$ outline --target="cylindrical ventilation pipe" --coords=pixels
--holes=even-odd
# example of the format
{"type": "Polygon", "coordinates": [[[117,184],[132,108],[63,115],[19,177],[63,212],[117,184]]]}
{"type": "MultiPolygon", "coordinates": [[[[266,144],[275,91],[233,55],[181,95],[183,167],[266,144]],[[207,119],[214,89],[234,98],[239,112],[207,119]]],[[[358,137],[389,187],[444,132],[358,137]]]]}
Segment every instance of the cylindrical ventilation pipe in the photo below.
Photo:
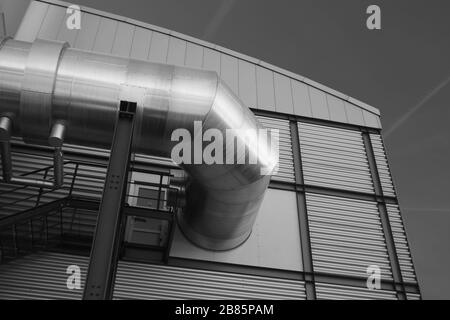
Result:
{"type": "Polygon", "coordinates": [[[2,116],[0,119],[0,152],[2,167],[2,177],[4,182],[11,184],[24,185],[42,188],[59,188],[63,185],[64,173],[64,161],[62,149],[62,136],[60,135],[61,131],[52,131],[49,138],[50,145],[52,145],[52,140],[60,138],[61,139],[58,145],[54,145],[54,163],[53,167],[54,171],[54,180],[52,181],[35,179],[17,176],[13,176],[13,171],[10,138],[11,140],[12,122],[10,118],[6,116],[2,116]]]}
{"type": "MultiPolygon", "coordinates": [[[[22,137],[25,142],[53,145],[58,151],[63,140],[68,143],[94,147],[110,148],[120,100],[137,102],[136,121],[133,142],[133,152],[170,158],[172,149],[180,141],[171,141],[172,133],[177,129],[185,129],[196,144],[196,138],[208,129],[214,129],[225,137],[228,129],[237,131],[235,139],[245,147],[244,157],[257,156],[257,163],[249,164],[238,159],[232,164],[207,164],[202,161],[181,164],[189,176],[186,188],[186,207],[177,217],[180,228],[189,240],[202,247],[214,250],[226,250],[238,246],[248,238],[270,179],[270,174],[277,164],[278,156],[269,139],[249,139],[241,133],[251,130],[257,131],[262,128],[252,113],[214,72],[193,69],[129,59],[69,48],[67,44],[39,39],[31,43],[7,39],[0,44],[0,117],[7,117],[12,123],[12,135],[22,137]],[[194,121],[201,122],[201,131],[195,130],[194,121]]],[[[227,141],[221,145],[221,151],[226,154],[226,144],[235,142],[227,141]]],[[[59,154],[54,158],[58,164],[59,154]]],[[[194,157],[198,156],[194,147],[194,157]]]]}

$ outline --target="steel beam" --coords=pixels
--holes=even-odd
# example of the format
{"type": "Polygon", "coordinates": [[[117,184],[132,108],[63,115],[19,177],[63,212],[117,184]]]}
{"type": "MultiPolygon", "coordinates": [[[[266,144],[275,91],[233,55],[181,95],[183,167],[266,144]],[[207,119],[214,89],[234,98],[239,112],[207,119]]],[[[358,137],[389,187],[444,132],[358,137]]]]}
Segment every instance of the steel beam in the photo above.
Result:
{"type": "Polygon", "coordinates": [[[366,130],[362,130],[362,135],[365,149],[373,182],[376,196],[379,199],[377,204],[387,249],[391,267],[393,277],[395,284],[398,300],[406,300],[406,294],[401,271],[400,265],[397,254],[393,235],[386,207],[386,203],[384,199],[382,187],[380,178],[372,145],[369,132],[366,130]]]}
{"type": "MultiPolygon", "coordinates": [[[[308,300],[316,300],[316,294],[312,253],[309,228],[305,192],[296,192],[299,224],[303,266],[303,270],[305,273],[305,282],[306,296],[308,300]]],[[[293,160],[294,161],[295,177],[296,184],[304,185],[304,181],[299,136],[297,121],[290,120],[290,130],[292,142],[293,160]]]]}
{"type": "Polygon", "coordinates": [[[123,209],[128,178],[134,121],[136,109],[136,103],[121,101],[112,144],[111,151],[102,198],[100,205],[95,234],[91,251],[88,272],[84,292],[83,299],[88,300],[107,300],[112,298],[112,296],[118,257],[118,250],[120,245],[121,237],[122,209],[123,209]]]}

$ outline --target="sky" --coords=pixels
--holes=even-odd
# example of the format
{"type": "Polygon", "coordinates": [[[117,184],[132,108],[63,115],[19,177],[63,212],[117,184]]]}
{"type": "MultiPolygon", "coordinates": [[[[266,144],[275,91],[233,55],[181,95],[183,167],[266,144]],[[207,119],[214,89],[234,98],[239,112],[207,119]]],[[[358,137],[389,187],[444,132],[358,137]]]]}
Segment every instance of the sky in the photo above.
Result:
{"type": "Polygon", "coordinates": [[[424,298],[450,299],[450,171],[450,58],[450,0],[388,0],[384,1],[348,0],[279,0],[275,1],[247,0],[72,0],[72,2],[136,19],[206,40],[262,60],[304,76],[379,108],[382,116],[383,133],[390,163],[422,292],[424,298]],[[366,8],[374,3],[381,8],[381,30],[367,30],[366,25],[366,8]]]}

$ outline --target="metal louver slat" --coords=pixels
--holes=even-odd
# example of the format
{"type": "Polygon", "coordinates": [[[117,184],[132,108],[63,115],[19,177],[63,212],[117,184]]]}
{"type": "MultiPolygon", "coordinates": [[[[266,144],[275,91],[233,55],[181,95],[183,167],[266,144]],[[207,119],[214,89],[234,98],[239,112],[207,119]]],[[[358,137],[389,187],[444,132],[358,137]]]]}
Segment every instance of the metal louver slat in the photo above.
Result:
{"type": "Polygon", "coordinates": [[[368,162],[361,133],[357,131],[299,122],[299,136],[304,178],[306,184],[339,189],[343,190],[373,193],[374,190],[368,162]]]}
{"type": "Polygon", "coordinates": [[[367,288],[361,287],[353,287],[349,286],[332,284],[320,283],[316,283],[316,289],[317,299],[326,300],[374,300],[372,299],[381,300],[397,300],[396,292],[387,290],[371,290],[367,288]]]}
{"type": "Polygon", "coordinates": [[[369,265],[376,265],[380,267],[382,279],[392,280],[392,274],[385,240],[376,202],[306,193],[306,201],[308,213],[314,271],[328,273],[362,277],[366,277],[366,270],[369,265]]]}
{"type": "Polygon", "coordinates": [[[266,117],[260,116],[256,116],[261,124],[268,129],[275,129],[279,131],[279,168],[277,174],[272,176],[272,180],[290,182],[295,183],[295,178],[293,160],[292,145],[290,129],[289,121],[287,120],[266,117]]]}
{"type": "Polygon", "coordinates": [[[386,206],[392,231],[394,237],[394,241],[397,253],[401,271],[404,282],[417,283],[416,277],[412,260],[404,228],[400,211],[398,205],[387,204],[386,206]]]}
{"type": "Polygon", "coordinates": [[[375,158],[377,169],[380,177],[383,194],[386,196],[396,197],[395,190],[391,176],[386,154],[382,139],[379,134],[370,134],[370,138],[375,158]]]}
{"type": "MultiPolygon", "coordinates": [[[[119,261],[114,292],[114,299],[306,299],[304,281],[291,280],[250,275],[192,269],[178,267],[119,261]]],[[[74,255],[45,252],[41,252],[16,259],[0,266],[0,299],[81,299],[88,263],[88,258],[74,255]],[[81,289],[69,290],[65,284],[69,275],[65,272],[70,265],[78,265],[81,270],[81,289]]]]}

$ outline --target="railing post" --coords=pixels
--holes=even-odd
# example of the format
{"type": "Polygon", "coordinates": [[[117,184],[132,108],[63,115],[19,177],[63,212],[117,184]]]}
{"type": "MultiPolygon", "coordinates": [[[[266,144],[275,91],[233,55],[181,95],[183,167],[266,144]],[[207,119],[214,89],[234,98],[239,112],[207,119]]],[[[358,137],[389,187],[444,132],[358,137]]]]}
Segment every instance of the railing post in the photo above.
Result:
{"type": "Polygon", "coordinates": [[[33,222],[33,218],[31,218],[30,221],[30,226],[31,242],[31,247],[33,250],[34,244],[34,233],[33,222]]]}
{"type": "Polygon", "coordinates": [[[78,171],[79,165],[79,163],[76,163],[72,179],[69,191],[69,197],[73,196],[72,195],[73,188],[74,186],[78,171]]]}
{"type": "Polygon", "coordinates": [[[160,176],[158,190],[157,206],[156,209],[159,210],[160,210],[160,206],[161,192],[163,177],[162,173],[160,176]]]}
{"type": "Polygon", "coordinates": [[[17,257],[18,255],[18,248],[17,235],[16,224],[12,225],[13,242],[14,246],[14,256],[17,257]]]}
{"type": "Polygon", "coordinates": [[[395,244],[395,240],[392,231],[387,210],[378,169],[376,164],[376,160],[369,133],[366,129],[362,131],[362,136],[365,149],[371,174],[377,200],[377,205],[384,236],[389,259],[398,299],[406,301],[407,297],[404,284],[395,244]]]}
{"type": "MultiPolygon", "coordinates": [[[[43,192],[43,187],[40,187],[38,193],[38,194],[36,201],[36,205],[34,206],[39,206],[41,197],[43,192]]],[[[44,180],[46,179],[48,174],[49,168],[46,168],[45,171],[43,178],[44,180]]]]}
{"type": "MultiPolygon", "coordinates": [[[[311,236],[309,228],[309,222],[307,208],[306,197],[305,192],[299,192],[297,189],[296,193],[300,235],[301,241],[301,250],[303,265],[303,270],[305,274],[305,278],[306,300],[316,300],[317,298],[315,277],[311,241],[311,236]]],[[[296,121],[290,120],[290,128],[293,151],[293,157],[295,172],[295,180],[297,185],[304,186],[304,179],[302,157],[298,125],[296,121]]]]}
{"type": "Polygon", "coordinates": [[[63,214],[62,216],[63,209],[61,205],[59,209],[60,226],[60,242],[64,241],[63,240],[63,236],[64,232],[63,227],[63,214]]]}
{"type": "Polygon", "coordinates": [[[44,248],[46,248],[48,244],[48,221],[47,217],[49,216],[45,215],[44,216],[44,227],[45,237],[44,248]]]}
{"type": "Polygon", "coordinates": [[[0,238],[0,264],[2,264],[4,260],[4,253],[5,255],[4,251],[3,242],[0,238]]]}

